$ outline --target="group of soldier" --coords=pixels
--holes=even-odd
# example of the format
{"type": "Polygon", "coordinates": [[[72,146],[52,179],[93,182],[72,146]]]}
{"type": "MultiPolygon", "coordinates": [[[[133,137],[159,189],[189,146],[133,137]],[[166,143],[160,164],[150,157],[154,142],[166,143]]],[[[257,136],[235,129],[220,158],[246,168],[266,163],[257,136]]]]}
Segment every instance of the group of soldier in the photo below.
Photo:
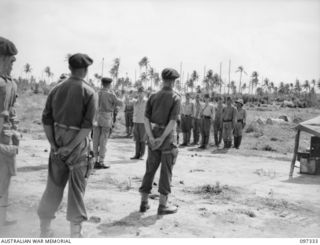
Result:
{"type": "Polygon", "coordinates": [[[178,124],[177,133],[177,141],[179,141],[179,132],[182,132],[183,136],[183,141],[181,145],[182,147],[189,146],[195,146],[199,144],[200,136],[201,135],[200,149],[205,149],[209,146],[211,129],[213,128],[215,146],[219,147],[223,138],[225,149],[232,147],[232,138],[234,142],[233,147],[239,150],[242,138],[242,132],[246,124],[246,112],[243,108],[243,99],[235,100],[236,108],[232,106],[232,99],[229,97],[226,98],[226,105],[224,106],[221,96],[216,98],[216,105],[210,103],[210,94],[205,94],[202,103],[200,94],[196,94],[195,99],[195,103],[191,101],[189,92],[185,96],[185,101],[182,105],[181,112],[181,119],[178,124]],[[191,133],[193,133],[193,141],[191,144],[191,133]]]}
{"type": "MultiPolygon", "coordinates": [[[[71,75],[56,85],[49,93],[42,115],[42,121],[45,134],[51,147],[48,164],[48,180],[37,211],[40,221],[40,237],[53,237],[51,223],[62,200],[64,190],[68,182],[67,219],[70,223],[70,237],[82,237],[82,222],[88,219],[84,201],[84,196],[88,179],[93,169],[109,168],[105,160],[106,152],[106,145],[113,126],[116,108],[125,104],[127,135],[133,133],[135,144],[135,154],[131,159],[143,159],[147,144],[148,150],[145,173],[139,191],[141,195],[140,212],[146,212],[150,207],[148,201],[157,169],[161,166],[158,190],[160,194],[158,210],[158,215],[171,214],[177,212],[177,207],[168,203],[168,198],[171,192],[172,171],[178,155],[178,148],[175,142],[174,132],[181,113],[181,125],[184,141],[182,145],[189,145],[191,129],[193,126],[194,144],[198,143],[201,134],[201,148],[206,148],[209,142],[210,130],[213,120],[218,144],[222,133],[226,147],[230,147],[230,142],[234,130],[235,146],[239,147],[241,140],[241,132],[245,124],[245,112],[242,108],[243,103],[237,102],[238,110],[231,106],[231,98],[227,98],[227,104],[224,108],[220,98],[216,108],[211,104],[209,95],[204,95],[204,104],[200,100],[200,95],[197,95],[195,105],[190,100],[190,96],[186,94],[186,102],[181,106],[181,96],[174,91],[175,80],[179,77],[179,73],[171,68],[164,69],[161,74],[162,80],[162,87],[158,92],[153,94],[146,100],[143,88],[138,88],[136,100],[126,98],[123,102],[111,89],[112,79],[105,77],[101,79],[101,88],[97,93],[85,80],[89,68],[93,61],[87,54],[77,53],[69,57],[68,63],[71,75]],[[93,143],[93,148],[90,147],[90,139],[93,143]]],[[[9,185],[11,176],[15,175],[15,157],[18,153],[19,138],[17,132],[14,107],[17,89],[15,83],[11,80],[10,75],[17,51],[15,45],[7,39],[0,37],[0,209],[0,226],[14,224],[7,219],[8,195],[9,185]]]]}

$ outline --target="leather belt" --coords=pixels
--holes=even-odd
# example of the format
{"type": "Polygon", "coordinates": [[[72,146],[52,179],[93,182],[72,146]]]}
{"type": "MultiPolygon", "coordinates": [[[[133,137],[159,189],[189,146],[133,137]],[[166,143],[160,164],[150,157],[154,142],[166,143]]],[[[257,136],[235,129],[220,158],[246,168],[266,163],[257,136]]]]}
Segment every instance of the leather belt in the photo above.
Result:
{"type": "Polygon", "coordinates": [[[82,130],[78,127],[74,126],[69,126],[55,122],[54,125],[57,127],[69,130],[69,129],[78,131],[82,130]]]}
{"type": "Polygon", "coordinates": [[[223,122],[232,122],[232,120],[223,120],[223,122]]]}
{"type": "Polygon", "coordinates": [[[243,124],[243,119],[238,119],[237,122],[242,122],[243,124]]]}
{"type": "Polygon", "coordinates": [[[211,119],[211,116],[207,116],[203,115],[202,118],[209,119],[211,119]]]}

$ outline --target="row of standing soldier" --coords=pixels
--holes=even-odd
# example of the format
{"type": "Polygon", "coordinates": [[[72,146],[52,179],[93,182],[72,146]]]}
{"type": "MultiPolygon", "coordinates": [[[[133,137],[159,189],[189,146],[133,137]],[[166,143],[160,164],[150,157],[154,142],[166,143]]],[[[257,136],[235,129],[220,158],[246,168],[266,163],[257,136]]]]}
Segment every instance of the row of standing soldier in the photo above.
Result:
{"type": "MultiPolygon", "coordinates": [[[[182,104],[180,126],[181,127],[177,129],[178,133],[181,129],[183,136],[183,141],[180,146],[199,145],[200,135],[201,135],[200,149],[207,149],[209,142],[211,129],[213,126],[215,146],[219,147],[223,138],[224,144],[224,148],[230,148],[232,145],[232,137],[233,139],[235,148],[239,149],[241,143],[243,130],[246,124],[246,112],[243,108],[243,100],[241,99],[235,100],[236,108],[232,106],[232,98],[227,97],[226,102],[226,106],[223,105],[221,96],[217,98],[217,104],[215,108],[210,102],[210,98],[209,94],[204,94],[204,103],[201,103],[199,94],[196,95],[195,102],[191,102],[190,95],[187,93],[185,97],[185,102],[182,104]],[[191,144],[191,131],[193,134],[193,141],[191,144]]],[[[180,140],[178,136],[177,141],[180,140]]]]}
{"type": "MultiPolygon", "coordinates": [[[[84,79],[93,60],[86,54],[77,53],[71,56],[68,61],[71,76],[52,89],[48,96],[42,116],[44,130],[51,147],[48,165],[48,180],[37,211],[40,221],[40,237],[53,237],[51,225],[62,199],[65,187],[68,182],[67,219],[70,223],[70,237],[82,237],[82,222],[88,219],[84,201],[84,196],[88,179],[93,167],[106,169],[105,160],[106,143],[113,125],[114,110],[123,103],[110,89],[111,79],[103,78],[102,83],[103,87],[96,96],[95,92],[84,79]],[[89,138],[93,129],[93,155],[90,154],[89,138]]],[[[171,192],[172,171],[179,151],[174,143],[174,127],[180,114],[181,98],[173,89],[175,81],[179,76],[176,70],[169,68],[162,70],[163,86],[159,92],[152,94],[146,102],[142,99],[143,90],[139,89],[140,97],[133,105],[138,111],[133,115],[134,125],[134,133],[136,144],[136,153],[133,159],[143,158],[144,148],[143,142],[147,139],[148,149],[148,155],[146,163],[146,169],[141,186],[139,190],[141,195],[140,212],[146,212],[149,208],[148,197],[151,191],[155,174],[161,164],[161,169],[158,189],[160,196],[158,210],[158,215],[171,214],[177,212],[177,207],[168,204],[168,197],[171,192]]],[[[15,174],[15,157],[18,152],[19,138],[16,133],[14,106],[17,88],[11,79],[10,75],[17,50],[12,42],[4,38],[0,38],[0,134],[0,169],[0,225],[7,225],[15,223],[7,220],[8,193],[10,177],[15,174]]],[[[209,136],[205,126],[211,123],[206,120],[212,112],[213,108],[209,103],[209,97],[205,96],[206,103],[201,113],[202,141],[206,144],[209,136]]]]}
{"type": "MultiPolygon", "coordinates": [[[[102,148],[108,137],[110,130],[111,113],[108,103],[112,104],[113,108],[121,103],[108,88],[111,81],[106,78],[102,80],[103,87],[97,98],[95,92],[84,79],[93,60],[86,54],[77,53],[71,56],[68,61],[71,76],[52,89],[48,96],[42,116],[44,130],[51,147],[48,165],[48,180],[37,211],[40,221],[40,237],[53,237],[53,232],[51,228],[51,223],[61,203],[65,187],[68,182],[67,219],[70,223],[70,237],[82,237],[82,222],[88,219],[84,201],[84,196],[88,179],[95,163],[103,166],[105,153],[102,148]],[[90,155],[89,139],[92,129],[94,143],[93,156],[90,155]],[[102,94],[107,94],[104,100],[102,94]]],[[[143,122],[148,144],[148,158],[146,164],[146,171],[140,189],[141,196],[140,211],[145,212],[149,209],[148,196],[152,188],[154,176],[161,163],[161,169],[159,187],[160,196],[158,214],[163,215],[177,212],[177,207],[168,205],[168,196],[171,192],[172,170],[178,154],[177,148],[174,144],[173,130],[180,111],[180,96],[172,90],[175,82],[179,75],[177,71],[168,68],[162,71],[163,87],[158,93],[152,94],[146,103],[143,122]]],[[[0,38],[0,100],[0,130],[1,134],[0,143],[0,175],[0,226],[14,223],[7,220],[8,193],[10,178],[14,173],[15,157],[18,152],[18,138],[15,133],[14,114],[13,106],[15,101],[17,88],[10,75],[17,50],[12,42],[4,38],[0,38]]],[[[140,149],[136,156],[141,156],[144,149],[140,149]]],[[[143,124],[140,120],[135,124],[143,124]]]]}

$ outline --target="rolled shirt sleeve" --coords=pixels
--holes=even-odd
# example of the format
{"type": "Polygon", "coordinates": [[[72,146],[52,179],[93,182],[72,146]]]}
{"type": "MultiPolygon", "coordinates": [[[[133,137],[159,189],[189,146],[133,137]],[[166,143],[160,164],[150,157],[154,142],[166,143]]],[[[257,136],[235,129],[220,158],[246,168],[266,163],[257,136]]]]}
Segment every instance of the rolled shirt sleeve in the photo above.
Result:
{"type": "Polygon", "coordinates": [[[93,122],[96,112],[96,105],[97,105],[96,101],[96,97],[93,93],[88,99],[86,106],[86,107],[83,119],[81,124],[81,128],[92,128],[93,126],[93,122]]]}
{"type": "Polygon", "coordinates": [[[48,96],[45,106],[45,107],[42,114],[42,123],[45,125],[53,125],[54,123],[53,114],[52,105],[52,101],[53,91],[51,91],[51,92],[48,96]]]}
{"type": "Polygon", "coordinates": [[[181,106],[181,102],[180,98],[176,98],[174,101],[172,108],[169,115],[169,120],[175,120],[175,121],[177,120],[180,113],[181,106]]]}
{"type": "Polygon", "coordinates": [[[145,117],[149,119],[151,119],[152,111],[152,107],[151,102],[152,96],[147,100],[145,112],[145,117]]]}

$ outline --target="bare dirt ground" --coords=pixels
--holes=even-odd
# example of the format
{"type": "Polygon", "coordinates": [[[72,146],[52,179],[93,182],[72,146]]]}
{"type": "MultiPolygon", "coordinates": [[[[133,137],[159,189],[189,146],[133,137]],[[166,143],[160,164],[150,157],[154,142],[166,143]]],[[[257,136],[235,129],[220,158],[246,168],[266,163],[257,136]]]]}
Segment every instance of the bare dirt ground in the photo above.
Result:
{"type": "MultiPolygon", "coordinates": [[[[129,161],[135,149],[132,139],[122,137],[122,129],[114,133],[113,137],[108,143],[108,158],[112,168],[105,170],[97,170],[90,176],[85,199],[90,220],[84,223],[84,237],[237,237],[320,237],[320,176],[299,175],[296,168],[293,180],[288,180],[290,162],[294,133],[289,130],[289,126],[264,125],[263,128],[265,140],[250,134],[244,135],[244,144],[241,150],[230,149],[227,153],[214,147],[204,152],[192,147],[181,149],[174,170],[172,194],[170,202],[179,206],[178,214],[157,217],[158,196],[157,189],[158,176],[156,176],[152,198],[150,199],[151,209],[143,215],[138,212],[140,197],[138,191],[145,168],[145,161],[129,161]],[[255,145],[265,144],[268,138],[277,136],[278,141],[269,140],[276,151],[263,151],[258,147],[252,149],[255,145]],[[272,135],[268,127],[274,127],[272,131],[277,128],[279,132],[272,135]]],[[[39,233],[39,223],[36,210],[46,183],[47,173],[47,160],[49,147],[39,124],[39,115],[42,105],[37,103],[32,107],[29,103],[20,103],[17,109],[22,111],[22,104],[31,108],[28,114],[20,112],[20,116],[25,118],[20,124],[23,135],[18,162],[18,175],[11,180],[9,216],[19,220],[17,225],[0,230],[0,237],[37,237],[39,233]]],[[[66,218],[66,195],[53,223],[56,237],[68,237],[69,227],[66,218]]],[[[313,117],[315,112],[302,111],[299,115],[305,115],[306,119],[313,117]]]]}

